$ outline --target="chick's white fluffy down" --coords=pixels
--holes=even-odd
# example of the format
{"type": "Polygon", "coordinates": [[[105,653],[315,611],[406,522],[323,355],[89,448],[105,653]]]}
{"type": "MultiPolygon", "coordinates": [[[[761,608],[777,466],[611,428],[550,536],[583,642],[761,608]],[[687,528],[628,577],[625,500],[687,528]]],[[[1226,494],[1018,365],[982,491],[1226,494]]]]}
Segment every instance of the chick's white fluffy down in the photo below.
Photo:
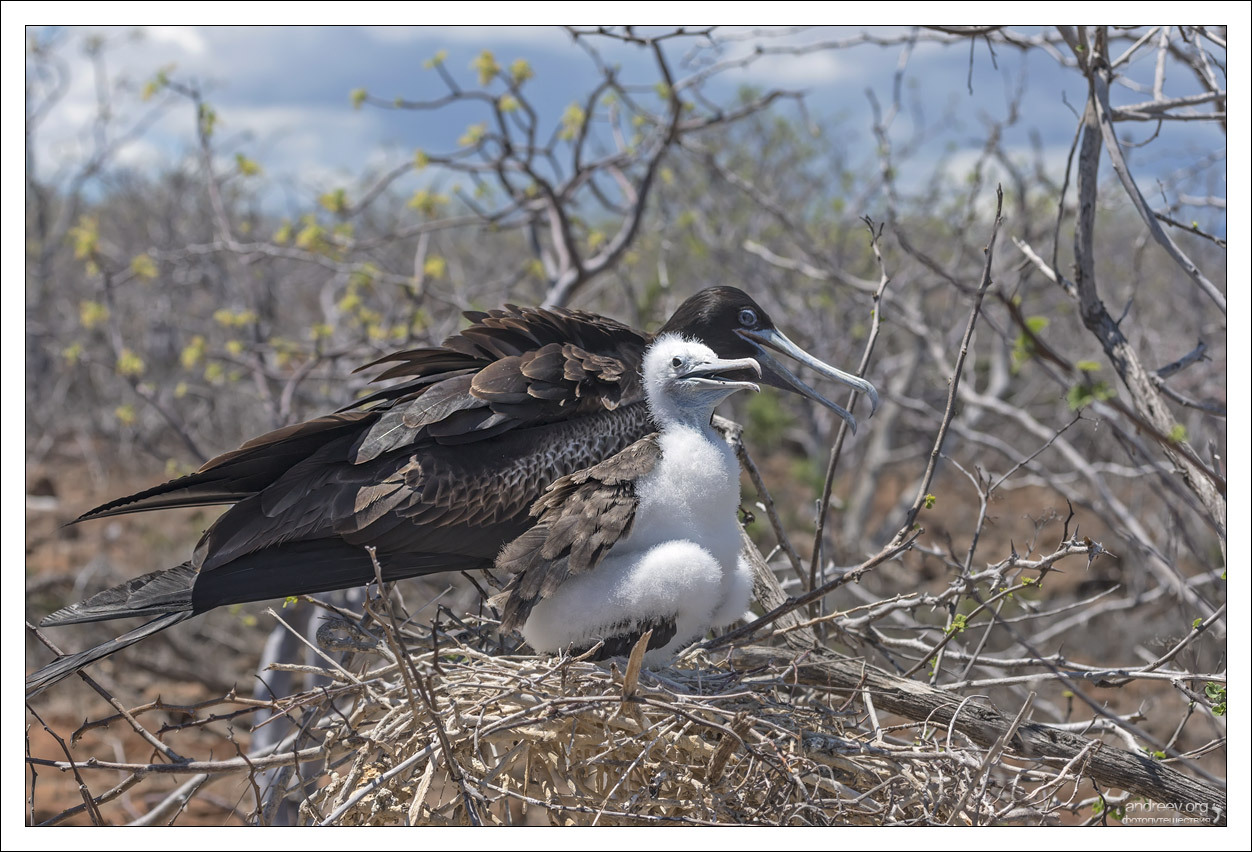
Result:
{"type": "MultiPolygon", "coordinates": [[[[566,581],[557,593],[537,604],[521,631],[525,640],[538,651],[554,651],[571,645],[584,646],[604,635],[607,628],[622,632],[658,616],[675,618],[677,633],[664,647],[650,650],[644,660],[650,665],[666,664],[675,652],[703,634],[718,613],[729,608],[720,564],[706,549],[686,539],[657,544],[641,556],[621,557],[608,556],[595,570],[566,581]]],[[[746,594],[736,604],[739,610],[728,619],[734,621],[747,606],[746,594]]],[[[750,577],[746,588],[750,593],[750,577]]]]}

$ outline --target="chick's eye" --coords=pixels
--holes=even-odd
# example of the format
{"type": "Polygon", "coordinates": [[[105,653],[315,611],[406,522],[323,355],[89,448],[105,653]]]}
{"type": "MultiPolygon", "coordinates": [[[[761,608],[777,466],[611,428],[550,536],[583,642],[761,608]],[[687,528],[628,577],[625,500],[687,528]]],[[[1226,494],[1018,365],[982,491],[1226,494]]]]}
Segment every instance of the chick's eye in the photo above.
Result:
{"type": "Polygon", "coordinates": [[[682,365],[682,360],[678,357],[674,357],[671,362],[673,367],[677,368],[682,365]]]}
{"type": "Polygon", "coordinates": [[[749,308],[744,308],[739,312],[738,319],[741,325],[750,328],[756,326],[758,319],[756,312],[749,308]]]}

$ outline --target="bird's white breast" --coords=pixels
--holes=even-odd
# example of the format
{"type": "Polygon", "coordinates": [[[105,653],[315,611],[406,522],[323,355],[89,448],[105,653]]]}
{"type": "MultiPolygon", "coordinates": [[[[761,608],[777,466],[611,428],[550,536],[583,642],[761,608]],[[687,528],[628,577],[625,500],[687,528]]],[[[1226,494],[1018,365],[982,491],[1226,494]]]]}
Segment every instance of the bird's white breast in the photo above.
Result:
{"type": "Polygon", "coordinates": [[[739,551],[737,512],[739,501],[739,467],[731,447],[710,429],[700,430],[685,427],[669,429],[660,436],[661,456],[655,468],[635,485],[639,502],[630,536],[620,544],[624,551],[641,551],[665,541],[689,540],[709,550],[722,566],[733,566],[739,551]]]}
{"type": "Polygon", "coordinates": [[[739,497],[739,468],[732,449],[712,430],[673,426],[660,435],[661,456],[655,467],[635,484],[638,503],[631,533],[616,543],[596,569],[566,581],[560,589],[536,606],[521,633],[536,649],[553,650],[570,644],[579,645],[602,634],[609,625],[640,624],[658,616],[675,619],[677,633],[669,643],[648,653],[644,660],[650,665],[664,664],[677,652],[711,628],[733,622],[747,610],[751,594],[751,573],[738,557],[740,546],[737,516],[739,497]]]}

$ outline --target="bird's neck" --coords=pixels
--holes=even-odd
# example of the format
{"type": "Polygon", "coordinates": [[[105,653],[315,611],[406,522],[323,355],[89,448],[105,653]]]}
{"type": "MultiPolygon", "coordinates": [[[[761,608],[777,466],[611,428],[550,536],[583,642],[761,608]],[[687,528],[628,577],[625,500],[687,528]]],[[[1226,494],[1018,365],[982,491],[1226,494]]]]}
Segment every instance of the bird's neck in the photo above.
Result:
{"type": "Polygon", "coordinates": [[[649,408],[653,418],[661,431],[679,429],[697,432],[709,439],[716,435],[711,425],[713,409],[682,407],[670,404],[666,400],[649,399],[649,408]]]}

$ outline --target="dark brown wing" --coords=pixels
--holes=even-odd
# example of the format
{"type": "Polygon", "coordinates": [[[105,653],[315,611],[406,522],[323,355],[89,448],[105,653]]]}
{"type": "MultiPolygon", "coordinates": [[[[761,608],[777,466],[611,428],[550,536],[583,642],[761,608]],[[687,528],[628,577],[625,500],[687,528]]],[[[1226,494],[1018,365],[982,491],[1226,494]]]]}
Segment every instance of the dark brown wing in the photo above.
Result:
{"type": "Polygon", "coordinates": [[[578,310],[508,307],[488,312],[465,312],[473,325],[444,341],[440,348],[399,351],[366,366],[391,365],[375,381],[411,377],[410,381],[383,389],[353,405],[386,403],[389,410],[362,438],[353,461],[360,463],[415,441],[423,433],[443,445],[478,441],[509,430],[612,409],[644,399],[639,375],[642,353],[652,337],[613,320],[578,310]]]}
{"type": "Polygon", "coordinates": [[[296,541],[336,539],[357,547],[373,545],[386,568],[386,557],[420,553],[473,556],[489,568],[502,546],[534,523],[527,511],[551,482],[614,454],[651,429],[645,405],[639,404],[619,412],[607,412],[526,429],[517,429],[475,446],[423,445],[419,452],[394,453],[360,464],[343,464],[346,445],[329,444],[292,468],[265,490],[235,505],[206,532],[197,549],[197,563],[204,572],[219,570],[240,557],[296,541]]]}
{"type": "Polygon", "coordinates": [[[558,479],[535,503],[530,512],[537,524],[507,545],[496,560],[496,566],[514,576],[503,594],[502,630],[520,628],[537,602],[555,591],[568,578],[594,569],[611,547],[630,532],[638,502],[635,483],[654,468],[661,452],[657,433],[641,439],[603,462],[558,479]]]}
{"type": "Polygon", "coordinates": [[[236,503],[274,487],[289,500],[293,484],[315,475],[319,489],[334,488],[334,477],[325,471],[338,465],[341,484],[351,493],[336,492],[339,500],[363,501],[377,512],[401,500],[385,481],[374,482],[352,467],[368,464],[394,453],[414,453],[429,445],[455,445],[481,441],[512,431],[617,409],[624,405],[643,404],[638,364],[651,337],[612,320],[583,311],[511,307],[486,313],[466,312],[473,325],[443,342],[442,347],[399,351],[367,366],[393,364],[375,380],[409,378],[358,401],[341,412],[270,432],[208,462],[199,472],[93,508],[78,520],[172,507],[236,503]]]}

